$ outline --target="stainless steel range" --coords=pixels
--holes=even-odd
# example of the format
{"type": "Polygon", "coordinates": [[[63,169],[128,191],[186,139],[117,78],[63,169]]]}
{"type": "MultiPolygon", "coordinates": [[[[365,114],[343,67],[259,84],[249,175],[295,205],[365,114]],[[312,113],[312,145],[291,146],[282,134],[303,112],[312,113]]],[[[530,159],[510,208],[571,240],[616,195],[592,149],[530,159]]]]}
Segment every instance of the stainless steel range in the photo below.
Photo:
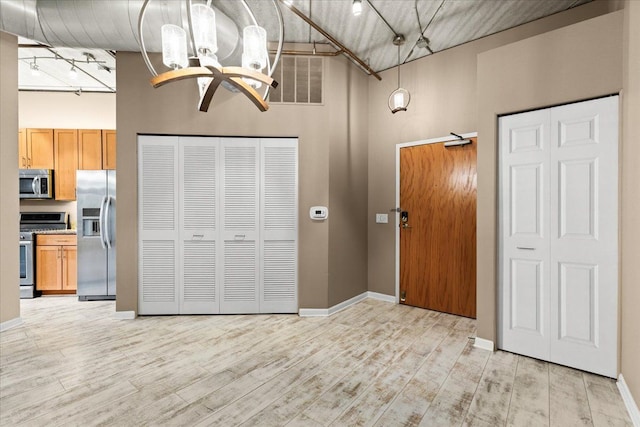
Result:
{"type": "Polygon", "coordinates": [[[67,216],[66,212],[21,212],[20,217],[20,298],[33,298],[35,295],[35,245],[34,232],[48,230],[63,230],[67,228],[67,216]]]}

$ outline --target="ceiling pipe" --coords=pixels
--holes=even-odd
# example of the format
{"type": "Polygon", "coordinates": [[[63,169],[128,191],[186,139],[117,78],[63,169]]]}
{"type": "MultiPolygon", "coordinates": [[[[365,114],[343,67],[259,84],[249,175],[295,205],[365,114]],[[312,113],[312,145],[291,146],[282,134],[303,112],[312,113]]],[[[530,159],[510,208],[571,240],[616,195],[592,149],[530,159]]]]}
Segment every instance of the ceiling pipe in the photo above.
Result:
{"type": "Polygon", "coordinates": [[[329,40],[334,46],[346,56],[369,74],[373,76],[378,80],[382,80],[381,76],[378,74],[367,64],[354,53],[332,36],[316,23],[294,6],[285,0],[280,0],[281,3],[304,21],[329,40]]]}

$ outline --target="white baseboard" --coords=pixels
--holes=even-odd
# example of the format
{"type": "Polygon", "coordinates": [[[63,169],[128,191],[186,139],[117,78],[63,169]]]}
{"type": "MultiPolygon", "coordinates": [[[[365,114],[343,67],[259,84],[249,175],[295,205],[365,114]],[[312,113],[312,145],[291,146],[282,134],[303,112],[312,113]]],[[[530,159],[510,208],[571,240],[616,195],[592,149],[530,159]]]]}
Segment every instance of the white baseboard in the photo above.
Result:
{"type": "Polygon", "coordinates": [[[487,340],[482,338],[476,337],[474,341],[474,347],[485,350],[491,351],[493,352],[495,348],[494,346],[494,342],[490,340],[487,340]]]}
{"type": "Polygon", "coordinates": [[[395,297],[374,292],[363,292],[363,293],[349,299],[333,306],[327,309],[307,309],[303,308],[299,309],[299,316],[304,317],[325,317],[330,316],[355,304],[365,299],[370,298],[387,302],[395,303],[395,297]]]}
{"type": "Polygon", "coordinates": [[[326,317],[330,314],[328,313],[329,309],[324,309],[300,308],[299,311],[299,316],[302,317],[326,317]]]}
{"type": "Polygon", "coordinates": [[[367,293],[367,297],[373,299],[382,301],[387,302],[393,303],[397,302],[395,296],[368,291],[367,293]]]}
{"type": "Polygon", "coordinates": [[[136,318],[136,314],[135,311],[117,311],[111,316],[115,319],[120,320],[132,320],[136,318]]]}
{"type": "Polygon", "coordinates": [[[626,383],[622,374],[620,374],[617,383],[618,388],[620,392],[630,417],[632,422],[635,427],[640,427],[640,411],[626,383]]]}
{"type": "Polygon", "coordinates": [[[21,325],[24,323],[20,316],[19,317],[0,323],[0,332],[3,332],[10,329],[21,325]]]}
{"type": "Polygon", "coordinates": [[[330,316],[351,306],[367,298],[367,292],[364,292],[361,294],[353,297],[347,300],[333,306],[328,309],[328,315],[330,316]]]}

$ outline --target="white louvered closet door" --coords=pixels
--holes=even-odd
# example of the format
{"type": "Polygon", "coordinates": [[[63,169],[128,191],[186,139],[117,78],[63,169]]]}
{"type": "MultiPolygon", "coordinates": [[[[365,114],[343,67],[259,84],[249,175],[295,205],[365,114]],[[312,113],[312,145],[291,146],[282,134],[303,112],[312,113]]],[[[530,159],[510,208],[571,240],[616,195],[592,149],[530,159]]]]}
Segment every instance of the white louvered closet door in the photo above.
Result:
{"type": "Polygon", "coordinates": [[[297,139],[262,139],[261,144],[261,173],[260,177],[261,189],[260,217],[261,221],[260,248],[260,270],[262,274],[259,292],[261,313],[296,313],[298,308],[297,297],[297,230],[298,194],[297,139]]]}
{"type": "Polygon", "coordinates": [[[221,138],[221,206],[222,248],[223,253],[220,314],[259,313],[259,295],[258,291],[259,273],[258,246],[259,218],[258,214],[259,200],[259,140],[247,138],[221,138]]]}
{"type": "Polygon", "coordinates": [[[179,142],[181,178],[180,206],[182,277],[180,314],[219,314],[218,265],[218,201],[219,144],[218,138],[192,137],[181,137],[179,142]]]}
{"type": "Polygon", "coordinates": [[[139,253],[139,285],[138,306],[139,314],[176,314],[179,308],[179,293],[177,276],[179,271],[178,222],[178,158],[177,145],[178,137],[166,136],[138,136],[138,151],[139,253]]]}

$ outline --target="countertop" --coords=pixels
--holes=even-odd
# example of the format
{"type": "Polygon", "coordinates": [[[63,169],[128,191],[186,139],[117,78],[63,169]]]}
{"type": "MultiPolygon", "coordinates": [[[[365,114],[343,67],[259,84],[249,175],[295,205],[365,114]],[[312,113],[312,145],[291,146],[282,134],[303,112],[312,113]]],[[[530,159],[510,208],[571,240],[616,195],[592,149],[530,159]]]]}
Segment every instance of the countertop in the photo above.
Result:
{"type": "Polygon", "coordinates": [[[35,234],[46,234],[48,235],[53,234],[72,235],[76,235],[78,230],[74,229],[66,229],[64,230],[44,230],[35,232],[35,234]]]}

